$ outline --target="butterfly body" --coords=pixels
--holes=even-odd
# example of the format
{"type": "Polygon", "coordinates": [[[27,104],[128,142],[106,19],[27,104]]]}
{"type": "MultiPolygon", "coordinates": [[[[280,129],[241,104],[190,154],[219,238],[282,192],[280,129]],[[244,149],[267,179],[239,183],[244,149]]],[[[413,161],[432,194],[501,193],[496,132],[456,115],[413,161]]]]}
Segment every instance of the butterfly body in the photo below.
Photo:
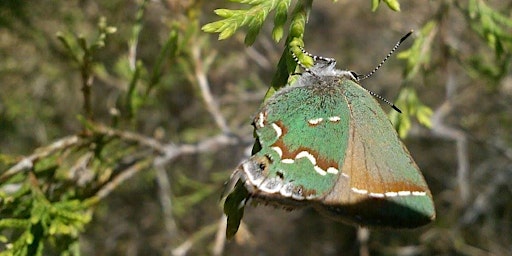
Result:
{"type": "Polygon", "coordinates": [[[253,121],[261,150],[240,165],[232,177],[233,184],[238,180],[242,181],[251,198],[286,208],[309,206],[334,219],[359,225],[401,228],[413,228],[427,224],[435,218],[435,211],[430,190],[410,154],[402,143],[377,101],[363,88],[358,84],[352,72],[335,69],[335,61],[321,61],[299,77],[292,85],[284,88],[269,98],[257,113],[253,121]]]}

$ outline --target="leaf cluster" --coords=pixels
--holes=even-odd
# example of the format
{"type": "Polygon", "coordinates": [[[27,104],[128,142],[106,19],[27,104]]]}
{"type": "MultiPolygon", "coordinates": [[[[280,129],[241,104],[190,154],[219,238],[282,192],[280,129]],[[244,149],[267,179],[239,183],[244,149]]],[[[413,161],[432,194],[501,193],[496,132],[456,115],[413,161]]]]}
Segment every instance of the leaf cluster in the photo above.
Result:
{"type": "MultiPolygon", "coordinates": [[[[84,103],[84,116],[79,115],[77,119],[83,124],[83,133],[63,138],[47,146],[36,149],[29,157],[16,157],[0,154],[0,251],[0,255],[46,255],[53,250],[65,255],[80,255],[78,238],[91,220],[94,207],[113,190],[134,173],[151,169],[154,159],[160,152],[156,151],[150,139],[137,134],[108,128],[101,124],[92,121],[95,117],[92,91],[95,78],[112,79],[98,58],[108,41],[108,36],[116,32],[118,28],[108,25],[106,19],[101,16],[96,28],[96,35],[88,39],[85,35],[66,32],[57,32],[57,37],[66,54],[80,73],[82,92],[84,103]]],[[[128,89],[121,93],[117,105],[118,109],[112,112],[112,126],[130,126],[130,121],[137,117],[138,110],[149,102],[147,97],[153,88],[160,83],[163,67],[170,58],[175,56],[177,51],[178,33],[175,29],[171,29],[151,72],[138,60],[136,69],[130,69],[126,58],[121,58],[119,62],[126,63],[124,71],[128,82],[128,89]]],[[[140,36],[136,32],[133,37],[140,36]]]]}
{"type": "MultiPolygon", "coordinates": [[[[404,71],[404,84],[408,84],[418,78],[418,74],[423,73],[427,70],[432,68],[433,51],[440,50],[459,61],[473,78],[485,78],[491,80],[490,87],[495,87],[506,74],[510,68],[512,49],[512,18],[506,16],[487,5],[485,1],[477,0],[471,0],[465,5],[455,1],[455,6],[467,20],[470,28],[481,38],[494,53],[494,59],[490,59],[487,54],[476,53],[465,59],[456,47],[451,45],[445,45],[440,48],[436,48],[436,39],[439,35],[440,27],[439,21],[436,17],[426,21],[418,33],[413,45],[408,49],[398,54],[398,58],[406,60],[406,65],[404,71]]],[[[432,110],[420,101],[413,88],[403,88],[398,97],[396,104],[405,110],[403,115],[399,116],[395,113],[390,113],[390,119],[403,139],[406,135],[411,126],[411,117],[415,117],[423,126],[431,127],[431,120],[432,110]]],[[[439,16],[447,15],[443,8],[439,16]]]]}
{"type": "Polygon", "coordinates": [[[59,185],[65,187],[63,182],[50,182],[45,178],[38,180],[38,175],[50,177],[58,168],[54,163],[47,166],[49,161],[35,165],[34,172],[28,175],[18,174],[4,181],[0,193],[0,207],[3,211],[0,215],[0,230],[13,232],[8,234],[4,232],[0,237],[4,248],[0,255],[44,255],[45,247],[51,248],[64,254],[76,255],[78,247],[76,247],[80,233],[84,231],[85,225],[90,222],[92,215],[90,201],[77,200],[71,193],[72,189],[65,189],[54,187],[59,185]],[[48,190],[53,190],[52,198],[47,198],[48,190]]]}

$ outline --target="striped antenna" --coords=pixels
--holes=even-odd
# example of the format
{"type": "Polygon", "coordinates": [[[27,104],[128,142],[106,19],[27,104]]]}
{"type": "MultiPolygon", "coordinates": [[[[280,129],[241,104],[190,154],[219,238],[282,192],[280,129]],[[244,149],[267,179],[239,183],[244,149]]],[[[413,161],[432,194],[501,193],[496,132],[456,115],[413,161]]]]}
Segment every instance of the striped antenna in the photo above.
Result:
{"type": "MultiPolygon", "coordinates": [[[[399,40],[387,55],[373,70],[366,75],[362,76],[355,73],[352,74],[357,78],[358,82],[362,80],[366,79],[372,76],[389,58],[397,49],[413,32],[413,30],[411,30],[399,40]]],[[[393,109],[399,113],[402,113],[400,109],[395,105],[383,97],[363,87],[362,88],[364,89],[374,97],[386,103],[392,107],[393,109]]]]}
{"type": "Polygon", "coordinates": [[[362,88],[368,92],[369,94],[378,99],[386,103],[390,106],[396,111],[399,113],[402,113],[400,109],[395,105],[383,97],[376,93],[372,91],[368,90],[368,89],[361,86],[361,88],[362,88]]]}
{"type": "Polygon", "coordinates": [[[372,71],[367,74],[363,76],[359,75],[355,77],[357,77],[357,81],[360,81],[368,78],[372,76],[389,58],[397,49],[413,32],[413,30],[412,30],[409,32],[400,39],[391,50],[387,55],[372,71]]]}
{"type": "MultiPolygon", "coordinates": [[[[413,30],[411,30],[398,41],[387,55],[372,71],[365,75],[360,75],[355,72],[351,71],[352,79],[358,82],[368,78],[372,76],[376,71],[382,67],[382,66],[391,56],[398,48],[413,32],[413,30]]],[[[327,62],[329,64],[336,63],[335,59],[329,58],[313,55],[306,51],[301,47],[299,46],[300,50],[306,55],[312,58],[314,62],[319,60],[327,62]]],[[[383,97],[374,92],[367,89],[361,86],[365,90],[371,95],[376,98],[384,102],[390,106],[399,113],[402,113],[400,109],[395,105],[383,97]]],[[[304,65],[298,58],[294,52],[291,52],[292,56],[294,60],[298,65],[304,69],[304,71],[313,75],[314,75],[309,68],[304,65]]]]}
{"type": "MultiPolygon", "coordinates": [[[[308,67],[305,66],[299,59],[296,54],[292,51],[290,51],[291,54],[293,59],[297,64],[298,65],[302,68],[303,68],[305,72],[311,73],[311,72],[308,67]]],[[[302,47],[300,49],[304,52],[305,52],[302,47]]],[[[310,55],[309,53],[308,56],[310,55]]]]}
{"type": "Polygon", "coordinates": [[[319,60],[327,62],[329,64],[331,64],[337,61],[333,58],[328,58],[320,56],[313,55],[305,50],[303,47],[299,46],[300,50],[306,55],[314,59],[312,60],[315,62],[319,60]]]}
{"type": "MultiPolygon", "coordinates": [[[[317,62],[319,60],[327,62],[329,64],[335,63],[337,61],[333,58],[329,58],[313,55],[308,52],[302,47],[299,46],[300,50],[306,55],[314,59],[312,60],[315,62],[317,62]]],[[[309,68],[304,65],[298,58],[294,52],[290,51],[291,54],[293,59],[304,71],[313,75],[314,75],[309,68]]]]}

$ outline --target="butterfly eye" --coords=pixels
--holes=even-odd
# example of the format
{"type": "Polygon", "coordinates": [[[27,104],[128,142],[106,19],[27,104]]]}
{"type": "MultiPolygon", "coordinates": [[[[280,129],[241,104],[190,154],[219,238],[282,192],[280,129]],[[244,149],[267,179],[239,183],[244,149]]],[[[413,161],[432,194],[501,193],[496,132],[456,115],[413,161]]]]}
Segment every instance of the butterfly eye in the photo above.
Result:
{"type": "Polygon", "coordinates": [[[265,154],[263,158],[260,158],[257,164],[258,168],[262,171],[265,171],[269,165],[271,165],[273,161],[272,160],[271,156],[267,154],[265,154]]]}
{"type": "Polygon", "coordinates": [[[350,78],[355,81],[359,81],[359,78],[362,76],[353,71],[349,71],[352,77],[350,78]]]}

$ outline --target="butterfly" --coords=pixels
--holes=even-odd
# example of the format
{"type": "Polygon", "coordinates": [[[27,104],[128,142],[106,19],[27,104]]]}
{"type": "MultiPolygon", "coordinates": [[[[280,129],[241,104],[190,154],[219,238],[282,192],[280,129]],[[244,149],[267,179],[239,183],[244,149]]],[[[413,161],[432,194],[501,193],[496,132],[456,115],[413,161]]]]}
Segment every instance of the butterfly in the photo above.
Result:
{"type": "MultiPolygon", "coordinates": [[[[399,41],[385,59],[368,76],[361,76],[352,71],[337,69],[335,59],[312,56],[315,62],[311,68],[303,67],[305,71],[290,85],[278,91],[263,104],[253,119],[253,124],[261,149],[248,159],[242,162],[233,173],[228,184],[229,195],[224,204],[232,236],[236,232],[245,204],[249,199],[290,209],[301,207],[312,207],[323,215],[336,220],[362,226],[400,228],[413,228],[425,225],[435,219],[435,210],[432,195],[419,169],[409,152],[399,138],[391,123],[371,92],[361,86],[358,82],[372,75],[413,31],[399,41]]],[[[295,54],[294,59],[301,65],[295,54]]]]}

